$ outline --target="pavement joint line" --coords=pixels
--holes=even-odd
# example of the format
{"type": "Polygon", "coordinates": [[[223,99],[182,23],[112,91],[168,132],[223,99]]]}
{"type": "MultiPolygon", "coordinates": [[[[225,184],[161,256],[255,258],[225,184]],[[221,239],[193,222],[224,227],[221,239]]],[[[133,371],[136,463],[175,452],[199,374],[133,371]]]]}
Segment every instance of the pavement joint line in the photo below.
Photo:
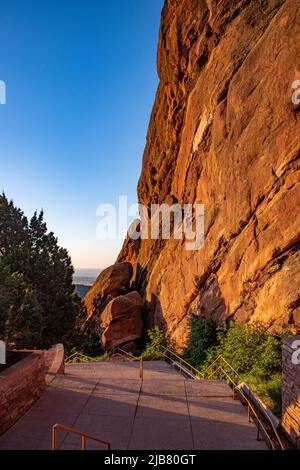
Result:
{"type": "Polygon", "coordinates": [[[142,378],[141,377],[141,382],[139,392],[137,401],[135,411],[131,428],[129,435],[128,443],[127,446],[126,450],[129,450],[130,445],[133,433],[135,423],[137,414],[140,401],[140,400],[142,393],[143,383],[144,379],[142,378]]]}
{"type": "MultiPolygon", "coordinates": [[[[98,379],[95,384],[94,386],[89,393],[85,402],[77,415],[72,422],[72,427],[74,428],[76,422],[82,413],[88,402],[90,398],[93,394],[97,386],[100,381],[100,379],[98,379]]],[[[59,445],[60,449],[66,442],[65,442],[68,436],[68,433],[66,433],[65,437],[64,437],[60,446],[59,445]]]]}
{"type": "Polygon", "coordinates": [[[187,392],[186,386],[186,382],[184,382],[185,392],[186,401],[187,405],[188,414],[190,427],[191,432],[192,442],[193,450],[195,450],[195,443],[193,430],[191,418],[190,413],[190,409],[188,397],[187,392]]]}

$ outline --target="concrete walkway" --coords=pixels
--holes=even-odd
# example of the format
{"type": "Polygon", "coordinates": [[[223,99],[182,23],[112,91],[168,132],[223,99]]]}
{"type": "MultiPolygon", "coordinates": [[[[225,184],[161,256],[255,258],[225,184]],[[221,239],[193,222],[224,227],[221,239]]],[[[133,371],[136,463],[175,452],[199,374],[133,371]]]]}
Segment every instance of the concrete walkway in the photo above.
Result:
{"type": "MultiPolygon", "coordinates": [[[[256,442],[256,429],[253,423],[248,423],[246,411],[239,401],[233,401],[231,389],[224,382],[214,381],[198,381],[186,380],[164,362],[146,362],[143,384],[139,378],[139,364],[128,362],[105,362],[91,364],[67,365],[65,376],[57,376],[37,403],[4,435],[0,438],[0,450],[51,449],[51,429],[54,424],[61,423],[108,441],[112,443],[112,449],[147,450],[266,449],[265,442],[256,442]]],[[[80,449],[80,438],[60,431],[59,444],[61,449],[80,449]]],[[[88,449],[101,449],[101,445],[89,441],[88,449]]]]}

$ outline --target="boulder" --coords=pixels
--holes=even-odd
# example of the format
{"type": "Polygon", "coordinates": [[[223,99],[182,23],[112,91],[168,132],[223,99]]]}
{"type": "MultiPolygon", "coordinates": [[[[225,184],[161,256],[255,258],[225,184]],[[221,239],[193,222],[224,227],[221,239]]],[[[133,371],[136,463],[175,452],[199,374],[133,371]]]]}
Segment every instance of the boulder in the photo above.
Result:
{"type": "Polygon", "coordinates": [[[110,300],[122,294],[127,293],[130,285],[130,281],[133,273],[132,263],[128,262],[120,262],[102,271],[92,287],[85,297],[84,302],[87,312],[87,320],[89,320],[96,314],[100,315],[102,311],[110,300]]]}
{"type": "Polygon", "coordinates": [[[135,342],[141,337],[143,326],[142,316],[141,316],[144,304],[143,305],[143,300],[138,292],[135,291],[128,294],[114,298],[105,308],[101,315],[101,328],[103,332],[102,337],[102,346],[104,350],[111,351],[117,347],[120,347],[130,343],[130,351],[134,350],[135,342]]]}

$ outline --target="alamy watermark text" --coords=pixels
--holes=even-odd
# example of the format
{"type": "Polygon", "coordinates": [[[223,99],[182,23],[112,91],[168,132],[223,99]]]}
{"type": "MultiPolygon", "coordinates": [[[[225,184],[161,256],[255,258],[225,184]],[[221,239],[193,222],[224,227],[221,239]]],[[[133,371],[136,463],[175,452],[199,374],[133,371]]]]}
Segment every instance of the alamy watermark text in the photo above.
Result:
{"type": "Polygon", "coordinates": [[[126,233],[131,218],[135,219],[131,225],[127,235],[132,239],[136,240],[140,239],[145,240],[167,240],[171,239],[184,241],[186,250],[191,251],[203,249],[204,241],[204,204],[175,204],[171,206],[164,204],[153,204],[148,207],[141,204],[134,204],[128,207],[127,196],[119,196],[119,207],[117,208],[112,204],[102,204],[97,207],[96,216],[101,218],[97,225],[97,235],[100,240],[113,240],[122,239],[126,233]]]}
{"type": "Polygon", "coordinates": [[[5,105],[6,103],[6,85],[4,81],[0,80],[0,105],[5,105]]]}

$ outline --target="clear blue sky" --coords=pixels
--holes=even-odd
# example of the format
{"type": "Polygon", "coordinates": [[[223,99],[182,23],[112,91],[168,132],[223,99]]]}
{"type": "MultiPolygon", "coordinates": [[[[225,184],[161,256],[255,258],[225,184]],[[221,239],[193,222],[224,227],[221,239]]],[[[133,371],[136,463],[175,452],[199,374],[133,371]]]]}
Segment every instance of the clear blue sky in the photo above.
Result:
{"type": "Polygon", "coordinates": [[[7,105],[0,105],[0,188],[29,216],[36,210],[43,208],[48,226],[58,236],[60,244],[68,249],[76,268],[101,268],[113,263],[123,240],[105,243],[96,238],[96,207],[103,202],[116,203],[119,195],[128,195],[130,203],[136,202],[136,187],[141,168],[142,157],[148,124],[158,82],[156,70],[156,56],[160,16],[163,0],[2,0],[1,5],[0,43],[1,47],[0,80],[5,80],[7,89],[7,105]]]}

